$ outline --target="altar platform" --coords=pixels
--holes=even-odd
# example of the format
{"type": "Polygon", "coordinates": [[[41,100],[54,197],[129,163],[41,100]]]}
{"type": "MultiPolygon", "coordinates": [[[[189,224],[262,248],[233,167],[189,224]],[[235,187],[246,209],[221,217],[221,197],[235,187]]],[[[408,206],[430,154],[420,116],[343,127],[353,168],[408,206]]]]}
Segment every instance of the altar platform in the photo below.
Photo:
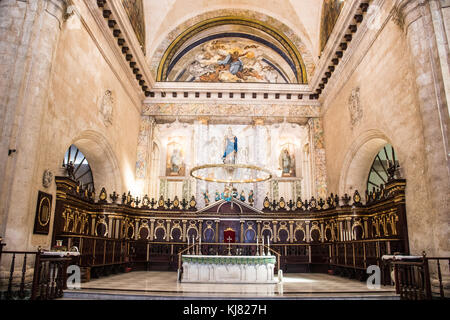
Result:
{"type": "MultiPolygon", "coordinates": [[[[215,299],[235,300],[239,299],[270,300],[274,299],[293,300],[322,300],[337,299],[341,300],[380,299],[389,299],[398,300],[399,296],[395,294],[395,288],[391,286],[383,286],[379,289],[368,289],[365,282],[332,275],[315,273],[292,273],[284,274],[282,283],[270,284],[237,284],[215,283],[187,283],[177,282],[177,272],[143,271],[134,271],[96,279],[81,284],[81,290],[65,290],[63,299],[92,300],[98,299],[105,300],[127,300],[194,299],[198,300],[215,299]]],[[[273,279],[278,280],[276,274],[273,279]]]]}
{"type": "Polygon", "coordinates": [[[182,255],[182,262],[183,270],[181,282],[202,283],[254,283],[265,284],[278,283],[274,278],[274,270],[276,262],[276,257],[271,255],[263,256],[249,256],[215,255],[182,255]]]}

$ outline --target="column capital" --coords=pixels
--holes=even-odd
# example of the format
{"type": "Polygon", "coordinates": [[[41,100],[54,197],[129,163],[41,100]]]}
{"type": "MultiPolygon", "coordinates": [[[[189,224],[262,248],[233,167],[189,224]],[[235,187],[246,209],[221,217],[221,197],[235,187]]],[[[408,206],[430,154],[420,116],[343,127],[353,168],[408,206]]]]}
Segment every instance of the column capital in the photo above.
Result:
{"type": "Polygon", "coordinates": [[[415,21],[421,17],[422,13],[420,9],[427,4],[431,0],[397,0],[394,9],[394,20],[396,23],[398,25],[406,31],[411,23],[415,21]]]}
{"type": "Polygon", "coordinates": [[[67,15],[71,15],[67,13],[67,9],[71,2],[70,0],[45,0],[45,11],[57,19],[61,25],[64,20],[62,20],[67,18],[66,14],[67,15]]]}

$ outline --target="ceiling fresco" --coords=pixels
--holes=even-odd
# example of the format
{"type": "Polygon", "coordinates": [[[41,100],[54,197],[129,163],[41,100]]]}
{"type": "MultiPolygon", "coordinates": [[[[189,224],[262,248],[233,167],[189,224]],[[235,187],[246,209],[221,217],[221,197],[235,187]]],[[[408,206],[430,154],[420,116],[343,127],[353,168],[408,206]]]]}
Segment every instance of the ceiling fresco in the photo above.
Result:
{"type": "Polygon", "coordinates": [[[122,3],[129,18],[131,24],[143,51],[145,52],[145,26],[144,15],[143,0],[122,0],[122,3]]]}
{"type": "Polygon", "coordinates": [[[168,81],[209,82],[252,82],[275,83],[291,83],[296,81],[295,66],[286,52],[271,42],[259,37],[242,33],[219,33],[196,41],[176,55],[168,71],[168,81]]]}
{"type": "Polygon", "coordinates": [[[243,17],[225,16],[202,21],[181,32],[166,49],[158,67],[156,81],[195,82],[238,82],[261,83],[307,83],[306,68],[298,49],[284,33],[263,22],[243,17]]]}
{"type": "Polygon", "coordinates": [[[342,9],[345,3],[345,0],[324,0],[322,11],[321,25],[320,34],[320,51],[323,51],[332,32],[342,9]]]}

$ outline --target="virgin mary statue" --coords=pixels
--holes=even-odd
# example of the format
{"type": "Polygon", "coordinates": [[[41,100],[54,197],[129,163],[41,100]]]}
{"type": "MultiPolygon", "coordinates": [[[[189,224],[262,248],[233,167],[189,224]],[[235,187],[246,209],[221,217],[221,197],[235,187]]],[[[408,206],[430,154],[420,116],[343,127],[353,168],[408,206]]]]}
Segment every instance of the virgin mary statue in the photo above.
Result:
{"type": "Polygon", "coordinates": [[[224,139],[224,153],[222,158],[224,164],[235,164],[238,147],[237,136],[233,135],[231,127],[228,127],[227,133],[224,139]]]}

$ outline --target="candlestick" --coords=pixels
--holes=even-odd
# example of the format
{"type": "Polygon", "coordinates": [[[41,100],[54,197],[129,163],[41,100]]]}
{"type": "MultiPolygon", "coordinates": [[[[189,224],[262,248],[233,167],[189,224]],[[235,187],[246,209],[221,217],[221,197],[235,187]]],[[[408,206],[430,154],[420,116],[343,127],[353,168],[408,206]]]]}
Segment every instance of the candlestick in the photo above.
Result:
{"type": "Polygon", "coordinates": [[[188,256],[190,254],[189,245],[189,236],[187,236],[187,244],[188,248],[187,252],[188,256]]]}
{"type": "Polygon", "coordinates": [[[201,254],[201,237],[200,235],[199,242],[199,249],[198,252],[200,256],[201,254]]]}
{"type": "Polygon", "coordinates": [[[271,237],[267,236],[267,243],[268,251],[267,255],[270,255],[270,238],[271,237]]]}

